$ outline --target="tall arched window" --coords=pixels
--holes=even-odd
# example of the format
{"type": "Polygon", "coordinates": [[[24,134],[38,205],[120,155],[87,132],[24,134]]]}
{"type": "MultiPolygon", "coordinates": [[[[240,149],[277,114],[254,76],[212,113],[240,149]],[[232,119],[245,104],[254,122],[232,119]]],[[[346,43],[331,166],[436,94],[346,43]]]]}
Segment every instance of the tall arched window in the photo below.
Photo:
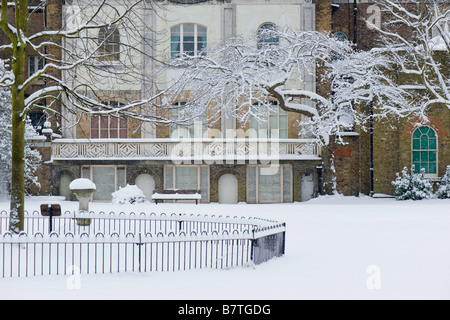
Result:
{"type": "Polygon", "coordinates": [[[435,131],[431,128],[427,126],[423,126],[416,129],[413,134],[412,139],[412,163],[415,169],[415,173],[419,173],[422,167],[427,175],[437,175],[437,136],[435,131]]]}
{"type": "Polygon", "coordinates": [[[270,32],[270,31],[274,31],[276,30],[276,26],[274,24],[270,23],[265,23],[258,28],[257,41],[257,48],[260,49],[266,46],[278,45],[279,43],[279,37],[276,35],[270,32]]]}
{"type": "Polygon", "coordinates": [[[120,61],[120,33],[117,27],[106,28],[108,27],[103,27],[99,29],[98,40],[100,46],[98,52],[100,56],[99,60],[104,61],[120,61]]]}
{"type": "Polygon", "coordinates": [[[206,55],[207,39],[207,28],[197,24],[189,23],[184,23],[171,28],[171,58],[176,58],[183,54],[191,56],[200,55],[206,55]]]}

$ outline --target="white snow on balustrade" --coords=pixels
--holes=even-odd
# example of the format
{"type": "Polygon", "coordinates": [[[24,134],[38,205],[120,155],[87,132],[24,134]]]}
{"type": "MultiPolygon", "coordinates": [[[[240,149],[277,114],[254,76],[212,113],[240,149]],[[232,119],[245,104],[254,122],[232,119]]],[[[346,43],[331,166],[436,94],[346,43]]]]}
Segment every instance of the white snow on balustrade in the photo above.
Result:
{"type": "Polygon", "coordinates": [[[187,139],[183,140],[171,139],[113,139],[109,140],[101,139],[87,140],[59,139],[53,141],[52,156],[53,160],[65,160],[76,159],[80,160],[89,159],[102,160],[114,158],[116,160],[125,159],[146,160],[188,160],[197,159],[207,161],[212,161],[232,157],[236,160],[283,159],[312,160],[320,159],[321,150],[316,140],[306,139],[253,139],[187,139]]]}

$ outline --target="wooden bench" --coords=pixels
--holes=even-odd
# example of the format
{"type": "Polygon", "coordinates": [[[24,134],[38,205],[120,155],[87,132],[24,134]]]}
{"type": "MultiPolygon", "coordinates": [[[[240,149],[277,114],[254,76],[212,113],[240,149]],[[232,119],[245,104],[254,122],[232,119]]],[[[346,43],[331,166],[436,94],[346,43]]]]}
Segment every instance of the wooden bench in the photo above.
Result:
{"type": "Polygon", "coordinates": [[[169,200],[195,200],[196,204],[198,204],[198,201],[201,200],[201,191],[199,190],[155,190],[152,195],[152,200],[154,200],[156,205],[158,201],[169,200]]]}

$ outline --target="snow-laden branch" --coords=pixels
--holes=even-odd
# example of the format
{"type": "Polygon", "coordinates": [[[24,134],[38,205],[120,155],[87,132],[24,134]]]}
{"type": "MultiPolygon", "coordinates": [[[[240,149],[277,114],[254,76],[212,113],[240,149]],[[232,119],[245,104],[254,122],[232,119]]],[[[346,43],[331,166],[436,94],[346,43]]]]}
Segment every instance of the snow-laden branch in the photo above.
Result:
{"type": "MultiPolygon", "coordinates": [[[[170,87],[142,97],[136,97],[136,100],[115,106],[108,105],[106,96],[99,97],[98,93],[105,89],[97,82],[108,82],[122,84],[141,82],[153,83],[155,74],[147,70],[144,72],[140,59],[147,55],[148,59],[155,59],[142,50],[142,41],[146,41],[144,33],[153,32],[142,19],[140,10],[152,8],[158,4],[139,0],[131,2],[123,0],[123,6],[115,6],[106,0],[75,0],[70,3],[77,10],[67,12],[67,24],[58,30],[45,30],[26,36],[22,30],[17,30],[9,24],[7,18],[1,21],[2,28],[8,28],[12,38],[11,43],[3,45],[0,49],[6,50],[22,46],[34,55],[40,57],[44,63],[42,67],[26,77],[19,83],[15,83],[14,73],[5,71],[0,76],[0,86],[15,86],[15,90],[24,91],[38,81],[45,81],[46,87],[35,91],[25,99],[21,114],[23,118],[29,110],[35,107],[44,108],[45,103],[40,103],[44,100],[51,105],[57,100],[72,113],[83,113],[101,115],[121,115],[144,121],[171,123],[170,115],[157,103],[170,87]],[[113,30],[120,27],[122,35],[120,43],[115,43],[120,49],[121,60],[111,63],[108,59],[108,53],[101,49],[114,42],[110,39],[100,36],[99,30],[104,28],[113,30]],[[59,50],[63,55],[53,55],[59,50]]],[[[191,111],[188,118],[193,119],[196,115],[191,111]]],[[[2,16],[6,16],[6,11],[2,8],[2,16]]]]}
{"type": "Polygon", "coordinates": [[[396,63],[401,79],[405,79],[403,85],[423,86],[422,97],[421,101],[417,100],[419,113],[425,114],[427,110],[437,104],[446,105],[450,110],[450,74],[448,68],[448,62],[450,58],[450,6],[444,1],[435,0],[425,1],[414,0],[407,3],[396,0],[377,0],[387,18],[385,25],[377,29],[385,45],[380,51],[396,63]],[[404,32],[397,32],[400,28],[404,32]]]}
{"type": "Polygon", "coordinates": [[[303,114],[303,129],[326,142],[329,135],[335,134],[343,129],[366,124],[365,115],[358,110],[360,104],[378,103],[382,112],[401,116],[409,112],[405,91],[397,87],[384,71],[390,68],[389,61],[384,58],[382,54],[375,52],[360,53],[354,51],[353,44],[336,40],[327,35],[313,31],[267,30],[267,36],[279,39],[279,44],[258,47],[253,46],[257,39],[233,39],[216,48],[208,48],[208,56],[183,56],[168,62],[163,67],[181,70],[181,77],[169,92],[171,99],[166,99],[167,107],[178,101],[186,102],[185,107],[200,110],[205,114],[234,116],[244,123],[252,118],[262,121],[268,121],[268,113],[274,112],[272,101],[276,101],[279,107],[285,111],[303,114]],[[316,84],[325,86],[329,85],[329,90],[316,91],[316,84]],[[317,83],[317,78],[324,82],[317,83]]]}
{"type": "Polygon", "coordinates": [[[93,30],[98,30],[101,28],[116,25],[129,16],[130,12],[133,12],[144,0],[137,0],[130,3],[128,0],[126,3],[127,5],[125,10],[121,13],[113,6],[108,4],[107,0],[91,1],[87,2],[83,1],[74,1],[72,5],[80,7],[84,4],[86,6],[84,10],[91,10],[93,7],[97,9],[83,22],[78,26],[70,29],[46,30],[35,33],[27,38],[31,42],[44,38],[45,39],[59,38],[78,39],[84,31],[93,30]],[[116,17],[107,21],[106,22],[102,16],[104,12],[106,7],[113,10],[116,17]]]}

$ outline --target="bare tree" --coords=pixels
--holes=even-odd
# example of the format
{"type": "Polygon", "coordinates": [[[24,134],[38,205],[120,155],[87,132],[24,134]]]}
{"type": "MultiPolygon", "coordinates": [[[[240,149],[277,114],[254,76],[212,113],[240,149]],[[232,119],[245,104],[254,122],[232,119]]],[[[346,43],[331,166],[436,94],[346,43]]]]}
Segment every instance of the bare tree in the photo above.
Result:
{"type": "Polygon", "coordinates": [[[376,0],[382,9],[383,23],[381,27],[372,26],[380,32],[380,36],[383,46],[379,50],[388,56],[397,66],[398,71],[403,77],[405,88],[414,89],[419,89],[420,95],[415,99],[418,107],[417,113],[426,117],[427,111],[437,104],[446,105],[450,110],[450,74],[449,70],[450,42],[450,3],[445,0],[412,0],[407,2],[398,0],[376,0]]]}
{"type": "Polygon", "coordinates": [[[120,0],[113,1],[101,0],[52,0],[42,1],[35,6],[30,6],[28,0],[1,0],[1,13],[0,27],[8,41],[0,47],[0,50],[8,52],[10,68],[0,76],[0,85],[9,87],[12,98],[12,159],[11,186],[11,217],[10,228],[14,233],[23,230],[24,212],[24,164],[25,122],[28,112],[32,109],[41,108],[54,115],[54,126],[60,126],[62,115],[85,113],[90,114],[132,117],[139,120],[165,123],[169,122],[162,112],[155,111],[157,101],[166,92],[154,90],[140,91],[140,95],[123,104],[110,104],[105,92],[112,92],[131,86],[139,86],[143,83],[153,88],[153,75],[148,65],[154,60],[154,42],[156,38],[151,35],[156,31],[146,21],[147,12],[160,10],[155,1],[136,0],[132,1],[120,0]],[[29,32],[28,27],[31,16],[40,10],[47,10],[48,15],[46,28],[38,32],[29,32]],[[27,51],[43,59],[44,65],[33,73],[27,76],[27,51]],[[25,97],[25,91],[39,80],[44,80],[47,85],[25,97]],[[69,111],[61,112],[64,108],[69,111]]]}
{"type": "Polygon", "coordinates": [[[376,52],[356,52],[352,44],[334,39],[328,35],[313,31],[299,31],[267,30],[250,39],[233,39],[215,49],[208,48],[208,55],[184,56],[171,62],[171,67],[183,70],[182,78],[167,92],[173,97],[181,96],[185,92],[190,92],[186,106],[208,109],[211,119],[217,119],[219,114],[238,117],[243,123],[252,117],[265,122],[264,115],[274,106],[268,102],[275,99],[283,110],[303,114],[303,128],[327,145],[330,136],[355,126],[365,126],[367,119],[366,113],[359,112],[359,105],[371,102],[378,107],[380,117],[402,116],[411,112],[406,99],[407,93],[395,85],[387,72],[392,66],[387,57],[376,52]],[[330,90],[322,94],[317,93],[314,83],[318,80],[328,82],[330,90]],[[254,46],[260,39],[271,39],[266,45],[254,46]],[[316,73],[320,66],[321,74],[316,73]]]}

